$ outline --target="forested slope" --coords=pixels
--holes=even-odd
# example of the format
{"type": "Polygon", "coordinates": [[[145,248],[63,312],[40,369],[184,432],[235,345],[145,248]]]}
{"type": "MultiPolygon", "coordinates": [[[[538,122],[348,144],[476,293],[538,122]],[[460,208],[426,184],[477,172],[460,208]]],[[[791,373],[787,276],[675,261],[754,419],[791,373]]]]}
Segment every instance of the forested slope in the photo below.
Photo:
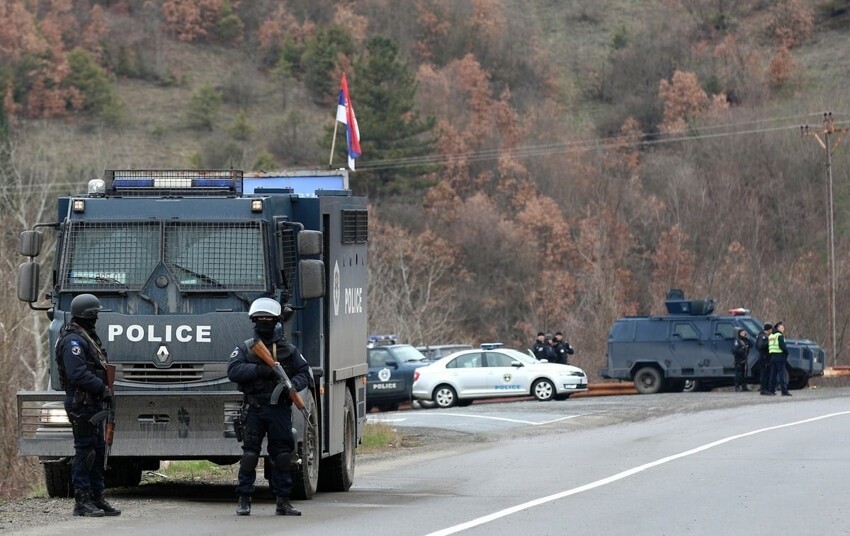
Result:
{"type": "MultiPolygon", "coordinates": [[[[693,297],[715,297],[721,309],[744,306],[766,320],[785,320],[791,336],[806,336],[829,347],[828,193],[824,151],[814,138],[800,136],[800,124],[822,129],[822,112],[832,111],[839,130],[847,125],[850,109],[844,86],[849,68],[848,1],[766,0],[537,1],[489,0],[238,1],[232,0],[0,0],[0,86],[4,96],[0,126],[4,260],[8,275],[0,304],[4,420],[10,430],[16,389],[44,386],[44,349],[33,342],[45,325],[16,299],[17,236],[24,227],[53,218],[52,196],[81,191],[87,181],[109,167],[238,167],[260,169],[328,165],[340,75],[346,72],[362,136],[363,154],[352,177],[353,189],[370,196],[370,330],[395,333],[413,344],[494,340],[525,349],[539,330],[564,331],[577,351],[573,361],[593,375],[603,363],[608,327],[620,314],[661,313],[665,290],[677,286],[693,297]]],[[[833,159],[838,353],[829,360],[847,362],[844,333],[848,324],[847,208],[849,200],[847,142],[836,135],[833,159]]],[[[0,464],[16,460],[12,438],[0,448],[0,464]]],[[[340,133],[333,165],[344,166],[344,138],[340,133]]],[[[14,490],[20,470],[15,464],[2,489],[14,490]]]]}

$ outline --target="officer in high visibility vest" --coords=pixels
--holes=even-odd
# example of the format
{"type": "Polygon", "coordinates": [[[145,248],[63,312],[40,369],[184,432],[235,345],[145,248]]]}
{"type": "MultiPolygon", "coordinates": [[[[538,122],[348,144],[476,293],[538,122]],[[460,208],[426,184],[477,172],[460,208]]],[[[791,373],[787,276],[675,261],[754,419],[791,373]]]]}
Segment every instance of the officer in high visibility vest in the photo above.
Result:
{"type": "Polygon", "coordinates": [[[768,352],[770,357],[771,369],[770,385],[766,394],[771,395],[775,395],[777,384],[778,382],[782,396],[792,396],[788,391],[786,373],[786,364],[788,352],[786,345],[784,334],[785,328],[783,322],[778,322],[774,325],[774,329],[768,338],[768,352]]]}

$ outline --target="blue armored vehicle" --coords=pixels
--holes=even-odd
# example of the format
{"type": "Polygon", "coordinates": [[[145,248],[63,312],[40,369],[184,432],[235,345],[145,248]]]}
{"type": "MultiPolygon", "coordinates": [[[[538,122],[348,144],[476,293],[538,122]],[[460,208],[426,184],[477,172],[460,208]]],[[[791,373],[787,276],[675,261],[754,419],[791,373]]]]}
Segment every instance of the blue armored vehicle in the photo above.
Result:
{"type": "MultiPolygon", "coordinates": [[[[678,392],[685,390],[702,390],[733,385],[735,372],[732,346],[739,330],[744,328],[753,342],[762,328],[764,322],[750,315],[750,310],[737,308],[720,315],[714,313],[714,300],[686,300],[680,291],[668,293],[666,316],[637,316],[620,318],[611,326],[607,347],[607,367],[599,371],[604,378],[633,381],[639,393],[678,392]]],[[[810,378],[823,375],[826,351],[815,342],[804,339],[787,339],[788,350],[787,371],[790,389],[803,389],[808,383],[810,378]]],[[[751,347],[747,369],[749,383],[759,383],[758,353],[751,347]]]]}
{"type": "Polygon", "coordinates": [[[252,301],[263,296],[277,300],[292,317],[284,325],[287,337],[301,350],[312,369],[316,389],[301,392],[309,414],[293,413],[299,463],[294,471],[293,498],[309,498],[318,490],[346,491],[353,483],[355,450],[365,425],[367,359],[363,344],[367,323],[367,201],[347,191],[347,171],[341,170],[246,176],[240,170],[111,170],[89,183],[88,193],[58,198],[56,221],[40,223],[21,234],[20,253],[30,258],[18,270],[18,297],[48,318],[44,347],[50,356],[50,382],[46,391],[17,393],[19,454],[37,456],[44,465],[48,494],[66,497],[71,491],[69,462],[74,453],[71,429],[63,408],[54,348],[58,333],[70,319],[70,301],[82,292],[97,295],[103,307],[97,328],[110,362],[116,366],[114,439],[106,475],[108,485],[138,485],[143,470],[157,469],[163,460],[206,459],[223,465],[237,462],[242,454],[233,426],[243,398],[226,374],[230,351],[253,333],[247,312],[252,301]],[[44,283],[36,257],[50,244],[52,267],[44,283]]]}

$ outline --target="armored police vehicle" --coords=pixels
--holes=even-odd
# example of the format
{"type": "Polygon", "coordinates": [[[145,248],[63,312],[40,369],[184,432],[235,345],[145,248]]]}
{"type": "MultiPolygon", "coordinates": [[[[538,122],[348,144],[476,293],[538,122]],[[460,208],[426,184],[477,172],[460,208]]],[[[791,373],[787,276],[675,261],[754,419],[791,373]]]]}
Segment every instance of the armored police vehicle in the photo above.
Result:
{"type": "MultiPolygon", "coordinates": [[[[688,385],[689,390],[705,390],[734,384],[734,360],[731,351],[734,340],[741,329],[745,330],[753,344],[764,323],[751,315],[747,309],[734,309],[723,315],[714,315],[714,300],[687,300],[680,291],[668,293],[667,316],[641,316],[620,318],[611,327],[607,348],[608,367],[599,371],[604,378],[633,381],[639,393],[682,392],[688,385]]],[[[811,378],[824,375],[825,351],[813,341],[801,339],[786,339],[788,350],[787,371],[790,389],[803,389],[811,378]]],[[[759,383],[758,352],[751,346],[747,369],[747,382],[759,383]]]]}
{"type": "Polygon", "coordinates": [[[50,383],[47,391],[17,393],[19,454],[37,456],[44,465],[48,494],[66,497],[71,491],[69,462],[74,453],[71,429],[63,408],[54,348],[60,329],[70,320],[70,301],[81,292],[97,295],[103,308],[96,327],[112,364],[116,365],[114,437],[107,474],[108,485],[138,485],[143,470],[157,469],[162,460],[206,459],[219,464],[235,464],[242,454],[233,426],[243,398],[227,375],[227,361],[233,349],[253,333],[247,312],[253,299],[271,297],[284,306],[286,337],[299,348],[312,368],[316,389],[301,391],[311,424],[297,411],[292,412],[299,462],[294,470],[293,498],[310,498],[317,490],[344,491],[352,486],[356,448],[365,424],[366,351],[367,217],[367,201],[348,192],[346,170],[245,177],[240,170],[182,171],[110,171],[89,183],[88,194],[58,198],[57,221],[38,224],[21,234],[20,253],[30,258],[19,267],[18,297],[49,318],[50,383]],[[48,287],[41,288],[40,265],[33,259],[41,253],[46,230],[56,238],[48,287]],[[298,184],[310,184],[309,191],[298,191],[298,184]],[[42,295],[50,304],[39,305],[42,295]]]}

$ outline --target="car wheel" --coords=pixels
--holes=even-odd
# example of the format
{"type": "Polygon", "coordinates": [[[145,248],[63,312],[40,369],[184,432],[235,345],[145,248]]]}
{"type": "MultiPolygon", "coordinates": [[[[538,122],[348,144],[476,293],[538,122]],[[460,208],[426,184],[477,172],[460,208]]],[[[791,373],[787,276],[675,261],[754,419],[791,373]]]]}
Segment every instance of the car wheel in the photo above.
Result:
{"type": "Polygon", "coordinates": [[[539,379],[532,385],[532,393],[535,398],[540,401],[547,401],[552,400],[555,394],[555,387],[553,383],[546,379],[539,379]]]}
{"type": "Polygon", "coordinates": [[[434,390],[433,400],[438,407],[443,408],[450,408],[457,404],[457,395],[454,389],[448,385],[440,385],[434,390]]]}
{"type": "Polygon", "coordinates": [[[685,384],[683,390],[685,392],[700,392],[710,390],[710,388],[704,383],[699,380],[685,380],[685,384]]]}
{"type": "Polygon", "coordinates": [[[434,401],[430,400],[416,400],[416,403],[420,409],[431,409],[436,407],[436,403],[434,401]]]}
{"type": "Polygon", "coordinates": [[[398,410],[400,404],[396,403],[386,403],[378,406],[380,411],[389,412],[398,410]]]}
{"type": "Polygon", "coordinates": [[[656,367],[647,366],[638,370],[634,377],[634,382],[636,390],[641,394],[655,394],[661,391],[662,383],[662,379],[660,371],[656,367]]]}

